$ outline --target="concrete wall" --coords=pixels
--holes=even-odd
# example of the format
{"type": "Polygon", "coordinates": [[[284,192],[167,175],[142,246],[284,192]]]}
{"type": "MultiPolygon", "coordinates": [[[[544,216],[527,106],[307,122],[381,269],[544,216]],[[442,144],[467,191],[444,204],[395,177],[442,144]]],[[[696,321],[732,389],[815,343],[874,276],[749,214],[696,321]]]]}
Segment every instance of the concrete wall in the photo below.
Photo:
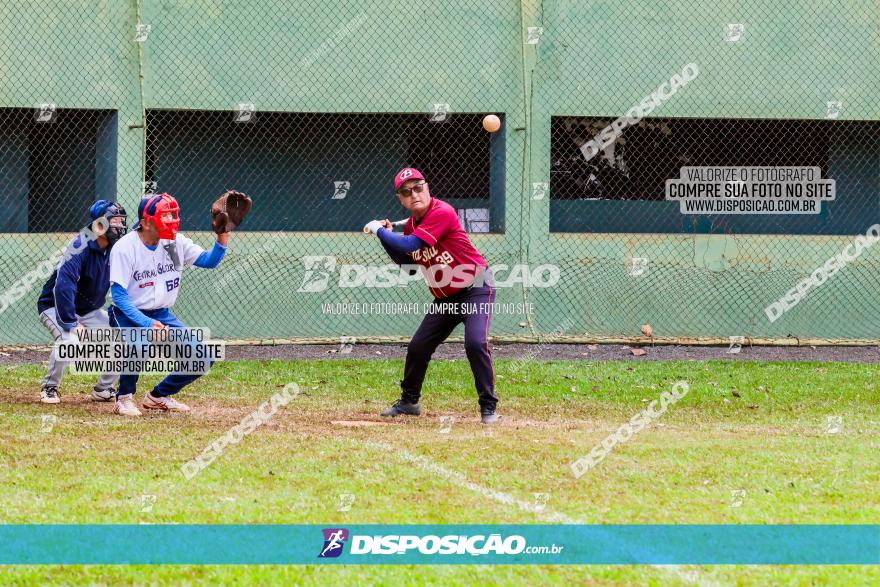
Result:
{"type": "MultiPolygon", "coordinates": [[[[532,183],[548,181],[551,116],[619,116],[686,63],[698,62],[702,75],[658,111],[656,116],[822,119],[830,99],[844,103],[840,120],[880,120],[880,30],[877,4],[855,0],[721,2],[713,4],[676,0],[649,3],[558,0],[467,2],[288,2],[201,0],[187,1],[34,0],[0,5],[0,108],[26,108],[52,101],[60,107],[116,110],[116,195],[130,211],[137,208],[145,162],[143,109],[234,110],[239,103],[253,103],[259,111],[428,113],[436,102],[446,102],[454,112],[496,112],[506,114],[503,157],[504,233],[475,238],[491,263],[557,263],[563,270],[561,286],[547,290],[514,288],[500,291],[500,300],[534,303],[535,317],[499,316],[493,329],[496,334],[637,334],[639,324],[649,320],[657,334],[681,336],[802,336],[876,339],[879,325],[878,251],[870,250],[778,322],[769,324],[762,309],[853,239],[847,235],[565,234],[549,232],[552,198],[532,199],[532,183]],[[746,23],[743,43],[725,43],[725,29],[730,22],[746,23]],[[632,256],[650,259],[649,272],[634,277],[626,270],[632,256]],[[143,45],[134,42],[137,13],[152,29],[143,45]],[[526,44],[527,27],[545,27],[539,44],[526,44]],[[139,61],[143,47],[143,103],[139,61]]],[[[427,293],[417,284],[392,290],[334,289],[319,295],[296,292],[304,277],[304,256],[335,255],[339,263],[384,261],[379,245],[353,233],[289,233],[238,233],[221,272],[191,271],[177,309],[189,324],[211,327],[218,335],[239,338],[409,334],[419,316],[323,316],[318,302],[426,301],[427,293]],[[218,320],[221,306],[240,307],[244,301],[254,310],[239,319],[218,320]]],[[[5,234],[0,235],[0,283],[10,284],[62,244],[69,235],[5,234]]],[[[859,167],[864,176],[838,175],[838,198],[852,190],[866,201],[861,212],[865,229],[878,218],[876,138],[863,138],[838,148],[873,158],[874,167],[859,167]]],[[[36,319],[35,292],[0,315],[0,342],[43,342],[46,338],[36,319]]],[[[8,170],[0,156],[0,200],[6,209],[21,210],[20,167],[8,170]]],[[[13,132],[0,137],[2,151],[27,148],[13,132]]],[[[248,155],[231,145],[230,162],[245,169],[248,155]]],[[[389,169],[364,169],[378,186],[389,169]]],[[[108,190],[106,160],[95,181],[108,190]]],[[[24,220],[2,219],[4,230],[14,231],[24,220]]],[[[210,244],[211,234],[199,233],[196,240],[210,244]]],[[[205,195],[219,188],[206,181],[205,195]]]]}

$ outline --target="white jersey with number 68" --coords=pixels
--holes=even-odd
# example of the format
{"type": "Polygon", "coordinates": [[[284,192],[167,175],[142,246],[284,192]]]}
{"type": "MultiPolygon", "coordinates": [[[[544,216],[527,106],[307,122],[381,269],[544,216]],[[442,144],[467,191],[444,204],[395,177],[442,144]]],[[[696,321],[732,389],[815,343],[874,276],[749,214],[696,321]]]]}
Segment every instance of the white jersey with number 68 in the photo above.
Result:
{"type": "MultiPolygon", "coordinates": [[[[181,272],[174,268],[174,264],[162,241],[152,250],[141,240],[137,231],[132,231],[120,239],[113,247],[110,254],[110,282],[118,284],[125,288],[132,303],[140,310],[150,310],[173,307],[179,291],[181,280],[181,272]]],[[[179,232],[174,242],[182,265],[192,266],[204,249],[179,232]]]]}

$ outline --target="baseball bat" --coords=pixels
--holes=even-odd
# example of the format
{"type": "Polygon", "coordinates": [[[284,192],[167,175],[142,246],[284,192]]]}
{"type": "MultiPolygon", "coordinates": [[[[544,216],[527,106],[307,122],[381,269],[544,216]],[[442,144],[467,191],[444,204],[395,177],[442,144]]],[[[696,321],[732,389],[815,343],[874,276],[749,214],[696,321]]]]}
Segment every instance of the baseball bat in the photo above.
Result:
{"type": "MultiPolygon", "coordinates": [[[[399,221],[394,221],[391,223],[393,227],[398,227],[404,225],[410,219],[406,218],[408,219],[397,220],[399,221]]],[[[369,234],[370,232],[366,225],[365,225],[363,229],[363,233],[365,234],[369,234]]]]}

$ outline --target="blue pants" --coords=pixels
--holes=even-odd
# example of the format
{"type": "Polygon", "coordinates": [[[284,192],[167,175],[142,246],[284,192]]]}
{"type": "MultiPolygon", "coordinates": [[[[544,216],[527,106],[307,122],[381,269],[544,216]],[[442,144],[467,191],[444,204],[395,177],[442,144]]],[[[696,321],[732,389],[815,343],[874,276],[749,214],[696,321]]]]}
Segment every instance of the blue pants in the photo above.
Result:
{"type": "MultiPolygon", "coordinates": [[[[202,374],[177,374],[173,373],[166,376],[150,393],[155,397],[170,396],[177,393],[185,386],[199,378],[202,374]]],[[[187,328],[168,308],[154,310],[141,310],[145,315],[171,328],[187,328]]],[[[135,393],[139,375],[120,375],[116,397],[135,393]]],[[[109,310],[110,326],[124,328],[134,328],[139,327],[114,306],[110,306],[109,310]]]]}
{"type": "Polygon", "coordinates": [[[409,343],[405,363],[404,378],[401,382],[402,399],[411,403],[418,403],[423,383],[430,360],[437,347],[449,336],[458,324],[464,323],[465,349],[474,379],[481,408],[495,408],[498,401],[494,388],[494,373],[488,337],[491,318],[491,305],[496,297],[493,287],[486,285],[466,290],[444,299],[436,299],[409,343]]]}

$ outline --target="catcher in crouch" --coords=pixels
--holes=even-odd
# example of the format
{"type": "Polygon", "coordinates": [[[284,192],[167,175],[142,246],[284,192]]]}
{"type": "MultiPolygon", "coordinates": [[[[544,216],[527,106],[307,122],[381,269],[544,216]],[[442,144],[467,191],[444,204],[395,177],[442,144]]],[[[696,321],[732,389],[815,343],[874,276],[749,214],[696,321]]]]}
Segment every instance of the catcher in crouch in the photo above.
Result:
{"type": "Polygon", "coordinates": [[[470,241],[451,205],[431,196],[425,178],[416,168],[406,168],[395,174],[394,185],[399,201],[412,215],[405,224],[404,235],[394,234],[390,221],[372,221],[364,228],[377,236],[394,262],[404,266],[415,262],[421,265],[430,292],[435,299],[429,311],[409,343],[406,356],[401,398],[381,414],[384,416],[421,415],[419,400],[428,365],[435,350],[452,332],[458,324],[463,323],[465,332],[465,350],[475,381],[483,425],[497,422],[496,407],[498,400],[494,387],[494,373],[488,336],[495,293],[487,263],[470,241]],[[447,278],[449,273],[458,277],[447,278]]]}
{"type": "MultiPolygon", "coordinates": [[[[211,207],[212,223],[217,239],[212,249],[207,252],[179,232],[179,207],[177,201],[167,193],[146,195],[138,205],[138,221],[133,231],[120,239],[111,251],[110,262],[110,287],[113,303],[109,310],[111,326],[123,328],[151,328],[155,329],[182,328],[186,327],[170,310],[176,300],[182,279],[181,269],[186,265],[210,269],[217,267],[225,254],[231,230],[238,226],[249,211],[252,203],[249,197],[239,192],[227,191],[211,207]]],[[[191,408],[171,397],[201,375],[171,373],[160,382],[143,398],[142,407],[149,410],[188,412],[191,408]]],[[[120,375],[114,412],[124,416],[136,417],[142,415],[133,400],[139,375],[120,375]]]]}

